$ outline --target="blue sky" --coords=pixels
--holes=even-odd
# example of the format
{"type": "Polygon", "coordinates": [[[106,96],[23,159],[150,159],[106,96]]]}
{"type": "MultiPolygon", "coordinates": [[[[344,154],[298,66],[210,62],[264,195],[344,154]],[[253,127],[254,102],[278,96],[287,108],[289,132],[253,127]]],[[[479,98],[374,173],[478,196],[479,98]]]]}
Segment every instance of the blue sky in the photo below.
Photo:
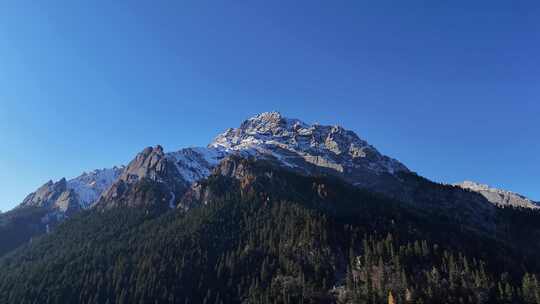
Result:
{"type": "Polygon", "coordinates": [[[399,159],[413,170],[436,181],[453,182],[469,179],[516,191],[540,201],[540,73],[540,3],[536,1],[145,1],[14,1],[2,1],[0,10],[0,210],[10,209],[29,193],[49,179],[78,176],[83,171],[126,163],[146,145],[162,144],[167,151],[195,145],[205,145],[218,133],[259,112],[277,110],[288,116],[326,124],[340,124],[355,131],[384,153],[399,159]]]}

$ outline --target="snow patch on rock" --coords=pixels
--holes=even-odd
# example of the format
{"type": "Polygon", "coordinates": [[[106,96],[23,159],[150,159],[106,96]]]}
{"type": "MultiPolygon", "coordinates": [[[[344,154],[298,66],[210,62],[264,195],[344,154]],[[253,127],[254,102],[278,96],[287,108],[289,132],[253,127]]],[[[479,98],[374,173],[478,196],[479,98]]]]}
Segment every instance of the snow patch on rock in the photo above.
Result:
{"type": "Polygon", "coordinates": [[[409,171],[406,167],[398,161],[383,155],[365,141],[361,139],[353,132],[345,129],[340,126],[326,126],[317,124],[309,125],[297,119],[286,118],[277,112],[265,112],[248,119],[242,123],[240,127],[235,129],[228,129],[223,133],[217,136],[208,147],[230,153],[241,151],[245,151],[256,156],[271,157],[280,161],[287,167],[297,167],[299,158],[317,166],[329,168],[342,172],[347,168],[362,168],[377,173],[385,173],[394,174],[401,171],[409,171]]]}
{"type": "Polygon", "coordinates": [[[67,188],[73,190],[78,196],[80,202],[81,208],[85,209],[92,205],[97,200],[101,194],[111,186],[114,181],[119,177],[125,166],[117,167],[116,166],[112,168],[94,170],[90,172],[85,172],[81,175],[67,181],[67,188]]]}

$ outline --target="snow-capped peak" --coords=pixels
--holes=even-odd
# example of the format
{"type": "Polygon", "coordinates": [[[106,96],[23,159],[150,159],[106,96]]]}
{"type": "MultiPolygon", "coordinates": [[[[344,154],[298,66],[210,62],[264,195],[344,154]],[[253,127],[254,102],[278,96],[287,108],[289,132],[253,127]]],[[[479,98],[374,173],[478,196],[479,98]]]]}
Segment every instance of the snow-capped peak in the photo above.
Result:
{"type": "Polygon", "coordinates": [[[98,169],[89,172],[85,172],[81,175],[67,181],[67,188],[73,190],[78,196],[80,204],[83,209],[87,208],[98,199],[102,192],[106,190],[120,175],[124,168],[124,166],[118,167],[112,167],[114,168],[98,169]]]}
{"type": "MultiPolygon", "coordinates": [[[[300,120],[284,117],[278,112],[265,112],[247,119],[237,128],[227,130],[218,136],[206,148],[200,147],[187,148],[174,152],[164,153],[163,148],[159,146],[146,148],[126,167],[118,167],[91,171],[64,182],[65,187],[56,191],[52,182],[26,200],[27,204],[49,204],[50,199],[60,197],[61,191],[68,191],[69,202],[86,209],[98,201],[110,199],[115,201],[122,191],[121,182],[130,183],[146,177],[161,183],[173,183],[166,186],[173,194],[165,193],[172,207],[180,196],[183,189],[193,183],[210,175],[215,166],[228,154],[236,154],[275,161],[278,164],[306,174],[317,174],[326,173],[335,174],[356,185],[371,188],[383,187],[386,174],[394,175],[399,172],[408,172],[407,168],[396,160],[383,155],[353,132],[337,125],[331,126],[316,124],[308,124],[300,120]]],[[[53,202],[49,205],[61,205],[53,202]]]]}
{"type": "Polygon", "coordinates": [[[226,151],[236,151],[245,152],[255,155],[265,155],[273,157],[290,167],[300,166],[298,160],[343,172],[348,169],[362,168],[379,173],[388,173],[393,174],[399,171],[409,171],[404,165],[393,159],[383,155],[365,141],[358,137],[355,133],[340,126],[328,126],[317,124],[310,125],[297,119],[283,117],[279,112],[265,112],[245,120],[237,129],[228,129],[223,133],[216,137],[209,147],[226,151]]]}
{"type": "Polygon", "coordinates": [[[212,168],[216,166],[219,162],[227,153],[217,149],[200,147],[190,147],[192,148],[187,148],[174,152],[170,152],[166,154],[167,158],[171,160],[175,164],[176,168],[185,181],[190,184],[200,179],[207,177],[211,172],[212,168]]]}

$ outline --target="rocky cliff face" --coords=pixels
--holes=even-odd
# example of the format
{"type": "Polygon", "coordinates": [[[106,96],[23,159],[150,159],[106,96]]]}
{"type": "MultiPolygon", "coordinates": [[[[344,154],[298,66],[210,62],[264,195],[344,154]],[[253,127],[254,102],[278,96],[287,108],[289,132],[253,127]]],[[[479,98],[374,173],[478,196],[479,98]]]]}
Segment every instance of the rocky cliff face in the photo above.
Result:
{"type": "Polygon", "coordinates": [[[109,208],[123,205],[127,206],[144,207],[154,206],[158,208],[176,208],[179,200],[192,183],[209,175],[211,171],[225,155],[225,153],[214,149],[198,148],[186,148],[175,152],[165,153],[160,145],[146,148],[136,156],[124,170],[117,180],[102,194],[96,206],[98,208],[109,208]]]}
{"type": "Polygon", "coordinates": [[[94,203],[104,190],[110,187],[114,181],[119,177],[124,168],[122,167],[113,167],[115,168],[97,170],[87,173],[86,172],[75,178],[68,180],[63,178],[56,182],[49,181],[32,193],[27,196],[19,206],[19,208],[28,207],[36,207],[48,209],[52,211],[64,213],[68,215],[78,212],[79,210],[87,208],[94,203]]]}
{"type": "Polygon", "coordinates": [[[154,206],[160,208],[174,203],[176,195],[184,192],[188,185],[186,181],[182,179],[174,164],[165,154],[162,147],[158,145],[155,147],[147,147],[135,157],[123,171],[117,180],[112,184],[110,188],[103,193],[96,204],[96,208],[105,209],[120,206],[141,207],[154,206]]]}
{"type": "Polygon", "coordinates": [[[40,187],[37,191],[30,194],[26,197],[19,207],[19,208],[30,207],[43,208],[55,212],[60,212],[67,215],[70,215],[80,210],[79,198],[76,192],[68,188],[66,179],[62,179],[57,182],[50,181],[40,187]]]}
{"type": "Polygon", "coordinates": [[[311,175],[327,174],[336,176],[356,186],[370,190],[387,194],[391,194],[395,197],[402,196],[400,175],[410,173],[409,169],[397,160],[384,155],[353,132],[338,126],[328,126],[317,124],[309,125],[299,120],[286,118],[276,112],[269,112],[257,115],[244,121],[239,128],[227,130],[216,138],[207,148],[214,149],[230,154],[254,157],[258,159],[270,160],[283,167],[299,173],[311,175]]]}
{"type": "Polygon", "coordinates": [[[294,186],[293,184],[288,184],[283,175],[283,169],[271,161],[259,160],[253,157],[248,158],[232,154],[224,158],[213,170],[209,177],[193,183],[183,196],[178,205],[179,209],[187,210],[200,205],[204,205],[216,199],[220,200],[226,197],[225,193],[231,194],[236,193],[239,199],[247,195],[253,195],[261,197],[263,199],[268,199],[272,196],[278,196],[283,193],[290,195],[294,186]]]}
{"type": "Polygon", "coordinates": [[[493,188],[487,185],[474,182],[470,181],[465,181],[455,185],[460,187],[480,194],[492,203],[501,206],[509,206],[527,208],[531,208],[535,209],[540,208],[540,205],[525,197],[519,194],[504,190],[493,188]]]}
{"type": "Polygon", "coordinates": [[[260,114],[245,121],[236,129],[230,129],[220,135],[206,148],[187,148],[176,152],[164,153],[161,147],[156,149],[147,148],[130,163],[118,180],[108,191],[103,194],[100,200],[115,205],[126,196],[133,202],[140,200],[131,196],[133,191],[130,185],[141,179],[151,182],[169,193],[168,198],[170,207],[176,206],[187,188],[194,183],[208,176],[214,168],[219,167],[220,160],[228,156],[248,157],[271,162],[275,165],[297,172],[310,175],[329,174],[337,176],[357,185],[368,189],[382,191],[388,188],[396,187],[397,174],[410,172],[405,166],[396,160],[383,155],[353,132],[338,126],[308,125],[298,120],[285,118],[276,112],[260,114]]]}
{"type": "Polygon", "coordinates": [[[119,167],[112,167],[114,168],[101,169],[97,169],[90,172],[85,172],[81,175],[77,177],[67,181],[67,187],[72,190],[77,194],[81,208],[85,209],[89,207],[94,203],[95,203],[102,193],[110,187],[114,181],[116,181],[125,168],[123,166],[119,167]]]}
{"type": "Polygon", "coordinates": [[[9,219],[5,220],[10,224],[13,229],[20,231],[24,231],[18,239],[8,242],[16,245],[28,240],[32,237],[50,231],[53,227],[67,218],[77,213],[93,204],[101,194],[104,189],[108,188],[119,175],[123,168],[114,167],[110,169],[95,170],[91,172],[83,174],[75,178],[68,180],[63,178],[56,182],[49,181],[25,198],[22,203],[13,210],[3,215],[9,219]]]}
{"type": "Polygon", "coordinates": [[[189,184],[206,177],[210,174],[213,169],[228,153],[224,151],[217,149],[198,147],[194,147],[190,148],[185,148],[175,152],[171,152],[166,155],[169,160],[174,163],[181,178],[189,184]]]}
{"type": "Polygon", "coordinates": [[[230,152],[236,151],[257,156],[264,156],[277,159],[286,166],[310,172],[309,164],[322,168],[326,168],[347,175],[361,170],[370,172],[372,174],[393,174],[397,172],[409,172],[407,168],[398,161],[382,154],[354,133],[339,126],[309,125],[299,120],[286,118],[277,112],[261,113],[243,122],[239,128],[229,129],[217,137],[208,147],[230,152]]]}

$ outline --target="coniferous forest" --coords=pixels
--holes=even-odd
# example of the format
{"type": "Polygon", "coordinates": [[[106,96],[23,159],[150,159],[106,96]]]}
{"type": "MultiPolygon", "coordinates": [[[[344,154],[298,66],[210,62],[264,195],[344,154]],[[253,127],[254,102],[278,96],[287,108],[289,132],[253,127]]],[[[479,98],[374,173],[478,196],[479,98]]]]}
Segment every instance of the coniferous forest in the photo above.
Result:
{"type": "Polygon", "coordinates": [[[306,303],[540,303],[540,261],[538,257],[540,224],[538,211],[507,208],[497,208],[497,232],[491,235],[456,223],[444,213],[428,212],[386,197],[361,190],[329,177],[307,177],[279,170],[270,178],[265,176],[255,179],[247,186],[224,176],[210,176],[204,183],[214,194],[212,201],[188,211],[172,210],[164,212],[154,208],[117,208],[106,211],[92,210],[83,212],[56,227],[53,233],[32,239],[30,243],[0,258],[0,303],[306,303]]]}

